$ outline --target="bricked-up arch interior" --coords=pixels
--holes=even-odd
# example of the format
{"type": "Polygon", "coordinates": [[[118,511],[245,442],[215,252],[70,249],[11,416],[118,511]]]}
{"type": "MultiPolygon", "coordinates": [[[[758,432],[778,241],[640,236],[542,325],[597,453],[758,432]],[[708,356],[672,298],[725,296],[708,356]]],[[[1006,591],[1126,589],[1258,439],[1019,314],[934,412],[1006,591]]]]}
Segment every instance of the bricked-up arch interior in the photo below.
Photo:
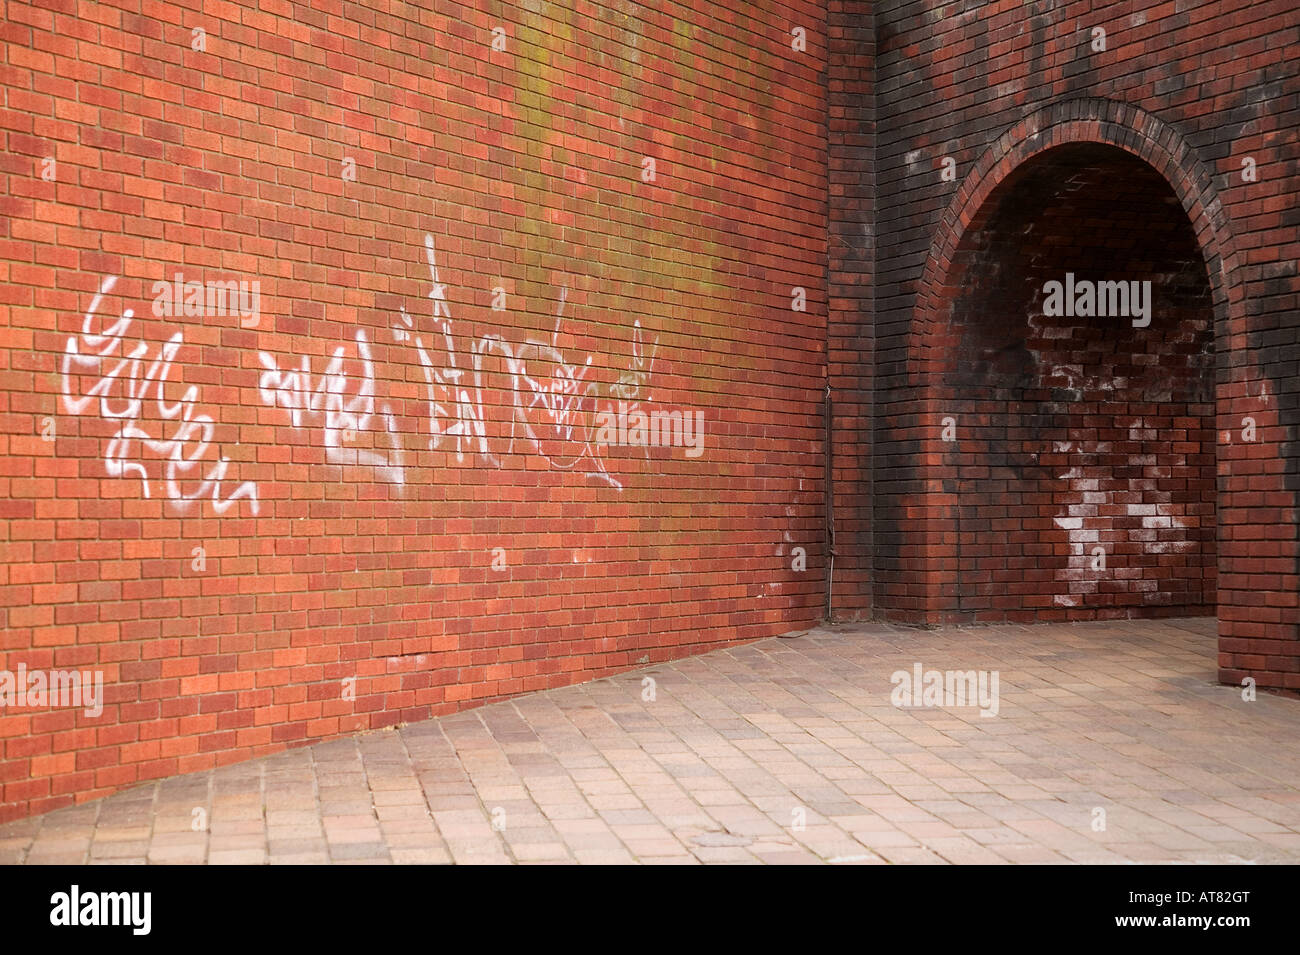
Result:
{"type": "Polygon", "coordinates": [[[1066,619],[1213,613],[1215,604],[1215,459],[1212,301],[1205,265],[1187,216],[1169,185],[1152,167],[1117,147],[1082,142],[1047,150],[1017,170],[991,194],[962,239],[946,281],[952,309],[948,322],[939,409],[956,427],[944,447],[949,474],[955,474],[957,570],[950,608],[978,619],[1066,619]],[[1045,283],[1067,283],[1067,272],[1078,282],[1150,282],[1150,325],[1138,328],[1129,316],[1046,316],[1045,283]]]}

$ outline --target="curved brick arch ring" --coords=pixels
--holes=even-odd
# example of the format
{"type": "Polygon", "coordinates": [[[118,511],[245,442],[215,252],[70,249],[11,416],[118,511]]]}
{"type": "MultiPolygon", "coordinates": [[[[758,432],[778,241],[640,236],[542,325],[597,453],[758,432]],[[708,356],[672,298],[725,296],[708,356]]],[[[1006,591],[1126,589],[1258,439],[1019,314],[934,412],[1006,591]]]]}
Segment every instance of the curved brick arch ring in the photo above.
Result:
{"type": "Polygon", "coordinates": [[[922,593],[912,601],[909,618],[936,625],[951,619],[956,594],[957,558],[951,542],[951,515],[957,501],[943,479],[940,397],[944,350],[953,347],[945,334],[945,310],[954,291],[946,286],[962,239],[979,228],[997,204],[987,201],[1015,172],[1047,150],[1074,143],[1109,144],[1138,158],[1157,171],[1172,188],[1191,224],[1206,265],[1212,296],[1216,352],[1239,351],[1246,341],[1246,295],[1229,221],[1208,169],[1177,131],[1140,108],[1101,98],[1083,98],[1060,101],[1028,115],[1007,129],[974,163],[942,215],[918,286],[907,343],[907,381],[918,413],[918,492],[906,498],[902,525],[912,566],[920,571],[922,593]]]}
{"type": "Polygon", "coordinates": [[[1061,101],[1030,114],[1011,126],[976,160],[941,217],[918,288],[909,337],[908,359],[909,379],[925,388],[935,374],[934,336],[944,306],[943,289],[959,245],[991,212],[986,200],[1015,172],[1036,156],[1056,147],[1074,143],[1110,144],[1142,160],[1158,172],[1172,188],[1191,224],[1206,263],[1212,294],[1217,338],[1244,334],[1245,295],[1229,221],[1206,166],[1175,129],[1137,107],[1102,98],[1083,98],[1061,101]]]}

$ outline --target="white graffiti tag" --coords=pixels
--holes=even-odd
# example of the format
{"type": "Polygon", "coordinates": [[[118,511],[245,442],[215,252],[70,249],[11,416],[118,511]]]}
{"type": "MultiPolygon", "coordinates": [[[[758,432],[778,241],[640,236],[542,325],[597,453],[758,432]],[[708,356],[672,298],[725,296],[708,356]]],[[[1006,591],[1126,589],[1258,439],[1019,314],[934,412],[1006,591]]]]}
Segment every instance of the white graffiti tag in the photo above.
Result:
{"type": "Polygon", "coordinates": [[[644,333],[639,320],[634,322],[632,359],[628,369],[620,374],[618,380],[610,389],[611,395],[619,400],[634,401],[640,397],[641,390],[647,383],[653,370],[654,359],[658,344],[657,338],[652,342],[648,356],[645,349],[644,333]]]}
{"type": "Polygon", "coordinates": [[[164,392],[171,366],[183,343],[183,333],[176,331],[149,362],[150,345],[138,340],[128,353],[124,344],[135,314],[129,308],[108,328],[95,333],[96,315],[104,297],[115,286],[116,276],[105,277],[84,318],[80,334],[68,338],[62,362],[62,399],[67,412],[79,415],[97,401],[100,418],[120,423],[105,452],[106,472],[117,477],[139,477],[144,497],[152,497],[149,469],[140,456],[146,450],[164,462],[161,469],[167,498],[182,513],[192,501],[210,497],[215,513],[224,514],[237,499],[247,498],[253,515],[259,511],[256,484],[245,481],[223,498],[223,484],[230,461],[223,456],[210,454],[216,425],[211,417],[197,413],[198,387],[190,385],[176,402],[168,404],[164,392]],[[142,420],[152,398],[160,422],[177,422],[169,435],[152,435],[142,420]],[[73,394],[86,375],[99,377],[83,395],[73,394]]]}
{"type": "MultiPolygon", "coordinates": [[[[557,469],[574,470],[621,488],[596,452],[593,439],[598,392],[596,384],[585,379],[593,359],[588,355],[583,365],[568,361],[559,346],[560,330],[568,289],[561,289],[555,328],[548,341],[529,340],[514,346],[496,333],[470,340],[467,362],[459,354],[444,286],[439,280],[433,236],[425,235],[425,248],[432,286],[433,313],[442,339],[443,360],[435,360],[405,309],[393,327],[394,341],[413,345],[425,379],[429,424],[429,449],[441,449],[444,438],[453,441],[458,462],[476,452],[485,463],[499,467],[502,455],[514,453],[517,441],[526,441],[533,451],[557,469]],[[483,391],[493,365],[499,366],[501,399],[491,405],[509,410],[509,428],[499,435],[491,431],[483,391]]],[[[638,322],[633,367],[619,382],[635,391],[650,369],[642,352],[638,322]]]]}
{"type": "MultiPolygon", "coordinates": [[[[412,347],[423,377],[429,451],[451,450],[462,465],[468,457],[498,468],[506,455],[534,453],[551,467],[585,475],[621,489],[601,457],[612,442],[600,437],[599,418],[638,416],[652,372],[659,340],[647,343],[640,322],[634,322],[631,360],[626,369],[611,369],[608,385],[593,380],[593,358],[572,361],[561,346],[568,287],[561,288],[550,337],[511,343],[495,332],[469,339],[463,351],[455,333],[445,286],[440,282],[433,235],[424,237],[435,331],[422,336],[405,308],[391,328],[395,342],[412,347]]],[[[104,455],[109,475],[139,479],[146,499],[160,481],[172,506],[184,512],[192,501],[210,497],[215,513],[224,514],[237,499],[246,498],[254,515],[259,508],[257,484],[247,481],[224,493],[229,460],[214,447],[215,421],[198,410],[198,387],[168,383],[168,376],[185,340],[179,331],[155,349],[141,341],[126,345],[134,315],[129,309],[110,324],[96,315],[117,277],[106,277],[86,312],[80,335],[68,338],[62,361],[63,404],[76,415],[96,405],[100,418],[118,424],[104,455]],[[160,476],[150,476],[152,458],[160,459],[160,476]]],[[[366,332],[356,329],[352,354],[345,343],[316,361],[305,354],[284,361],[260,351],[259,393],[265,405],[284,410],[293,429],[318,429],[327,463],[372,469],[378,479],[405,486],[404,446],[391,405],[376,400],[376,369],[366,332]]],[[[630,445],[649,449],[648,441],[630,445]]]]}
{"type": "Polygon", "coordinates": [[[374,365],[364,330],[358,329],[355,336],[356,350],[361,366],[360,377],[350,375],[344,346],[339,346],[322,372],[313,379],[310,356],[300,356],[299,369],[281,369],[273,356],[263,351],[259,356],[265,370],[259,380],[259,390],[264,403],[287,409],[293,428],[320,426],[327,461],[343,465],[372,467],[380,478],[399,485],[405,484],[402,449],[394,418],[388,405],[378,412],[391,448],[387,453],[357,446],[359,435],[369,431],[376,416],[374,365]]]}

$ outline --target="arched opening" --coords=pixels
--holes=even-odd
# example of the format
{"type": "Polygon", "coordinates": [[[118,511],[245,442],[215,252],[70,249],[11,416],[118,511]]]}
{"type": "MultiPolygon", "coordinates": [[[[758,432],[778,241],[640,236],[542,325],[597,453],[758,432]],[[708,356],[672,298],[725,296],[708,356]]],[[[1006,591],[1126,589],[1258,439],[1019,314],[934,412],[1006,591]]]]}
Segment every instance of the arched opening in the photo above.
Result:
{"type": "Polygon", "coordinates": [[[1129,152],[1100,142],[1071,142],[1038,152],[1009,174],[985,199],[956,244],[935,296],[944,303],[932,341],[932,408],[944,430],[939,446],[948,525],[943,533],[952,557],[941,602],[949,617],[980,619],[1052,620],[1157,615],[1212,615],[1215,610],[1215,450],[1214,307],[1205,259],[1181,201],[1159,172],[1129,152]]]}

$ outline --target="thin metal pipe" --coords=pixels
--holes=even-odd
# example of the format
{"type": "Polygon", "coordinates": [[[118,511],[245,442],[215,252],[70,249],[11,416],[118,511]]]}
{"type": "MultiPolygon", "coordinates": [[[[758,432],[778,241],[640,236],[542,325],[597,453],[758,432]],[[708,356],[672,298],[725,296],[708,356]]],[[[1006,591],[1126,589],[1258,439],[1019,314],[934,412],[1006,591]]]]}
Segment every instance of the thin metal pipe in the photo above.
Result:
{"type": "Polygon", "coordinates": [[[833,408],[830,381],[826,385],[824,404],[825,433],[824,440],[824,475],[825,517],[826,523],[825,534],[827,545],[826,596],[825,613],[826,622],[830,623],[832,619],[833,569],[836,554],[833,495],[833,483],[832,416],[833,408]]]}

